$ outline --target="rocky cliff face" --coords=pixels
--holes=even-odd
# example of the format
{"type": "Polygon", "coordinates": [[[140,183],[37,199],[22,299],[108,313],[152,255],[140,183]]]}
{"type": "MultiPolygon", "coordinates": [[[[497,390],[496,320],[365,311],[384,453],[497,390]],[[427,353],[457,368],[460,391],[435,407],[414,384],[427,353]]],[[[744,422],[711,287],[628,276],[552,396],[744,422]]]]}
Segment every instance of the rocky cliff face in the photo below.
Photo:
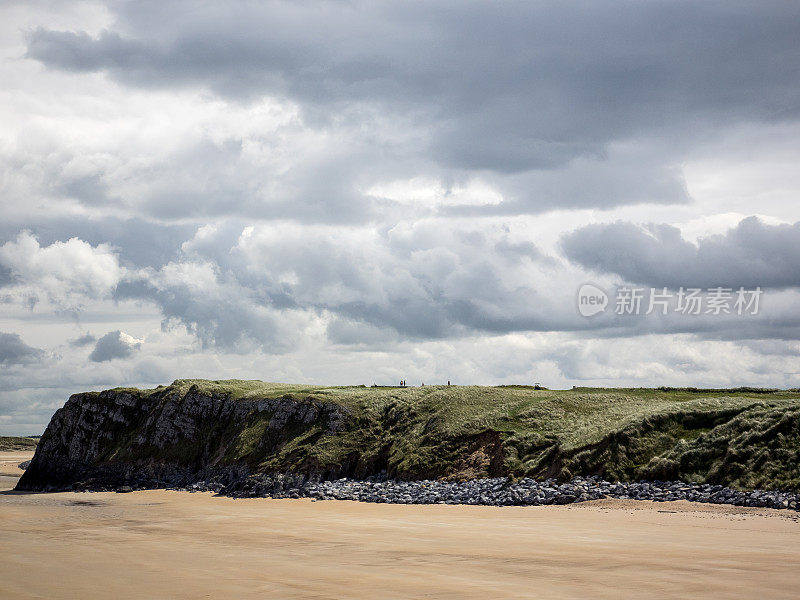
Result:
{"type": "Polygon", "coordinates": [[[204,481],[232,493],[266,493],[277,477],[308,479],[381,476],[403,480],[442,479],[448,481],[507,476],[565,480],[578,476],[600,476],[615,481],[679,479],[689,483],[721,485],[743,490],[762,489],[800,491],[800,400],[796,392],[736,390],[538,390],[532,387],[429,386],[414,388],[315,387],[248,381],[179,380],[168,386],[150,390],[121,389],[75,394],[55,415],[40,441],[34,459],[17,486],[20,490],[97,489],[128,487],[180,487],[204,481]]]}
{"type": "MultiPolygon", "coordinates": [[[[351,417],[347,409],[337,404],[310,397],[298,398],[291,395],[258,399],[234,398],[228,393],[214,393],[187,382],[177,381],[170,386],[152,390],[116,390],[75,394],[54,415],[37,448],[34,458],[17,486],[18,490],[52,490],[78,487],[99,488],[133,484],[150,487],[188,482],[213,471],[217,476],[240,477],[272,459],[295,440],[310,436],[334,435],[347,427],[351,417]]],[[[272,465],[276,470],[282,466],[279,462],[272,465]]],[[[306,465],[312,471],[316,465],[306,465]]]]}

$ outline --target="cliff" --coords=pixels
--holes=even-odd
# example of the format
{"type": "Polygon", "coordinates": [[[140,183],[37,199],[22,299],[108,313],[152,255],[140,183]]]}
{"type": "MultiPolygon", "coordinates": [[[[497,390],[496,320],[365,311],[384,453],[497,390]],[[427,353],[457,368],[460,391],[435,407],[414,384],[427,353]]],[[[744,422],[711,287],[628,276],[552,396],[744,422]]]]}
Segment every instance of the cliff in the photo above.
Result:
{"type": "Polygon", "coordinates": [[[232,382],[227,386],[205,385],[201,388],[197,382],[179,380],[169,386],[150,390],[121,389],[74,394],[55,414],[40,441],[33,459],[17,486],[18,490],[58,489],[85,486],[119,485],[134,482],[155,488],[168,481],[183,482],[204,473],[229,471],[244,474],[255,468],[268,464],[270,458],[283,457],[279,451],[302,438],[309,442],[321,435],[337,435],[345,426],[350,414],[345,407],[308,396],[297,398],[289,394],[272,397],[236,395],[247,382],[232,382]]]}
{"type": "Polygon", "coordinates": [[[287,473],[318,479],[346,476],[363,477],[380,474],[399,479],[437,478],[455,480],[494,476],[571,478],[577,475],[601,475],[612,480],[671,479],[727,485],[740,489],[765,488],[800,490],[800,401],[796,392],[754,390],[592,389],[553,391],[527,387],[429,386],[419,388],[312,387],[247,381],[182,380],[151,390],[121,389],[75,394],[54,415],[17,490],[88,489],[179,486],[204,478],[235,486],[254,474],[287,473]]]}

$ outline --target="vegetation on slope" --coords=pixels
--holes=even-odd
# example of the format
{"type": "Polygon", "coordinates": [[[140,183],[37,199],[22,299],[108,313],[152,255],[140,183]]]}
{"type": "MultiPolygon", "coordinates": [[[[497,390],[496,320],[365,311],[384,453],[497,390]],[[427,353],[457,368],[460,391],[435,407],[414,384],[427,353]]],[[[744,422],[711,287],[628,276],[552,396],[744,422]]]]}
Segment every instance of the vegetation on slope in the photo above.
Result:
{"type": "Polygon", "coordinates": [[[8,452],[13,451],[33,451],[36,447],[38,439],[39,438],[33,437],[0,436],[0,451],[4,451],[8,452]]]}
{"type": "Polygon", "coordinates": [[[742,488],[763,487],[800,490],[798,467],[800,447],[800,395],[796,392],[760,390],[612,389],[539,390],[524,386],[431,386],[407,388],[323,387],[243,381],[178,380],[169,387],[152,390],[118,390],[144,397],[179,398],[191,395],[239,401],[270,399],[339,407],[349,416],[342,427],[332,432],[325,421],[288,421],[278,436],[270,424],[275,417],[270,411],[249,413],[242,422],[207,423],[200,439],[184,439],[165,449],[146,448],[132,444],[141,431],[122,436],[105,456],[110,461],[154,460],[207,461],[212,455],[216,465],[246,464],[253,470],[315,472],[330,476],[347,475],[364,476],[386,470],[390,476],[402,478],[441,478],[458,479],[499,475],[567,478],[577,475],[601,475],[614,480],[657,478],[719,483],[742,488]]]}

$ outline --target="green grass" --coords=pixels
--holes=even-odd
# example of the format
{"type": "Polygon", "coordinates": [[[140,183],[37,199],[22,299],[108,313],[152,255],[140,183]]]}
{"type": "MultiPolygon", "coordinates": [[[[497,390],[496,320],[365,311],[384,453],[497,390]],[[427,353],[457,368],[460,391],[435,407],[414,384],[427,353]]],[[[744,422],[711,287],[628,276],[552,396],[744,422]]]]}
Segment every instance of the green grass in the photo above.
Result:
{"type": "Polygon", "coordinates": [[[0,436],[0,451],[31,451],[35,450],[38,441],[38,437],[26,437],[4,436],[0,436]]]}
{"type": "Polygon", "coordinates": [[[400,478],[445,477],[451,478],[498,475],[568,478],[575,475],[599,474],[612,479],[670,478],[721,483],[741,487],[780,487],[800,490],[800,427],[796,426],[800,408],[799,392],[741,388],[732,390],[579,388],[571,390],[538,390],[528,386],[333,387],[242,381],[178,380],[171,385],[150,390],[116,390],[160,399],[161,405],[193,395],[247,402],[262,399],[279,399],[291,403],[313,403],[341,408],[348,416],[343,430],[328,434],[328,424],[319,420],[306,423],[291,420],[279,432],[269,428],[270,412],[252,412],[243,422],[204,421],[198,440],[183,440],[166,449],[132,447],[133,433],[121,436],[106,456],[110,460],[172,460],[188,464],[213,461],[217,464],[245,463],[264,471],[320,471],[332,474],[368,475],[383,469],[400,478]]]}

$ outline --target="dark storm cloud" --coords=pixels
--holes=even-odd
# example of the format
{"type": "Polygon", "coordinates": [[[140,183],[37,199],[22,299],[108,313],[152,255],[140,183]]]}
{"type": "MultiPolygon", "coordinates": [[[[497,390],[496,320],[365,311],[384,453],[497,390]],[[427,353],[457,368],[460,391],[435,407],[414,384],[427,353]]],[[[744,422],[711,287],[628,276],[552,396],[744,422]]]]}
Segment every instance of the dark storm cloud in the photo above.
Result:
{"type": "Polygon", "coordinates": [[[109,361],[116,358],[129,358],[142,345],[117,329],[106,334],[99,339],[89,357],[91,361],[98,362],[109,361]]]}
{"type": "Polygon", "coordinates": [[[40,359],[44,354],[42,350],[29,346],[23,342],[18,334],[6,333],[0,332],[0,364],[7,365],[20,364],[29,363],[40,359]]]}
{"type": "Polygon", "coordinates": [[[626,222],[586,226],[564,236],[562,244],[566,256],[574,262],[594,271],[620,275],[625,281],[655,286],[680,287],[692,286],[705,288],[713,286],[743,287],[800,287],[800,222],[790,225],[768,225],[753,217],[748,217],[724,235],[715,235],[702,238],[695,244],[684,239],[679,229],[666,224],[651,225],[642,227],[626,222]]]}
{"type": "MultiPolygon", "coordinates": [[[[116,79],[137,86],[207,88],[224,97],[246,101],[265,94],[291,98],[301,104],[307,122],[328,123],[377,111],[416,123],[427,132],[427,141],[417,150],[442,168],[489,171],[502,174],[561,168],[577,158],[603,162],[611,142],[646,137],[670,138],[675,146],[686,145],[700,131],[744,121],[775,121],[796,119],[800,113],[798,31],[800,27],[800,4],[781,2],[669,2],[574,3],[554,2],[472,3],[454,2],[350,3],[332,2],[204,5],[201,11],[192,3],[135,2],[110,5],[117,23],[99,35],[39,28],[29,33],[27,55],[50,67],[79,72],[104,71],[116,79]]],[[[669,171],[670,159],[651,165],[655,179],[630,183],[642,188],[624,192],[582,190],[573,204],[606,206],[635,201],[684,201],[685,193],[679,175],[669,171]]],[[[555,203],[536,191],[526,195],[523,180],[510,184],[519,188],[513,207],[498,207],[499,211],[523,212],[555,203]]]]}

